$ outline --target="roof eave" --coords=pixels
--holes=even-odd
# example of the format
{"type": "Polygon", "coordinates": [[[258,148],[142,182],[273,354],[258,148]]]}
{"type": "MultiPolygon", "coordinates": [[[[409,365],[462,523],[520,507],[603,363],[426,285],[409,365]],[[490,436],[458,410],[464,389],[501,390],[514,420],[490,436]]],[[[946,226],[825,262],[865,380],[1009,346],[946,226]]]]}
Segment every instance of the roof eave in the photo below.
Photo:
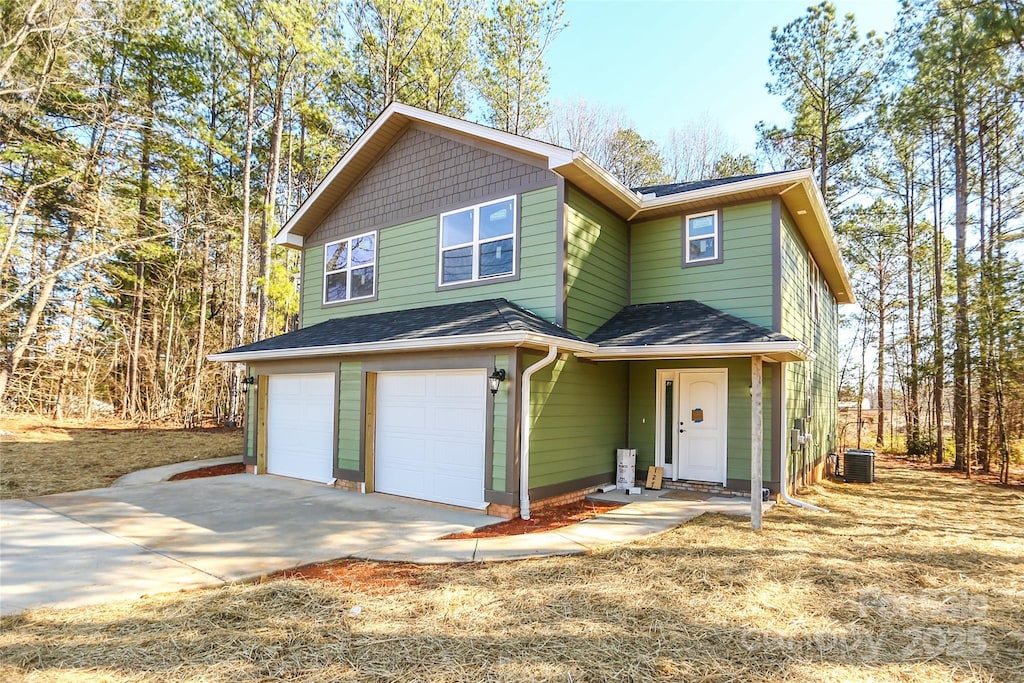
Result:
{"type": "Polygon", "coordinates": [[[759,355],[778,362],[789,362],[804,361],[813,357],[813,352],[802,342],[752,342],[689,344],[599,347],[597,351],[582,351],[576,353],[577,357],[598,361],[709,358],[749,357],[759,355]]]}
{"type": "Polygon", "coordinates": [[[699,201],[707,199],[715,199],[726,197],[731,194],[738,194],[798,182],[809,175],[809,171],[805,168],[788,172],[774,174],[757,178],[717,185],[661,196],[643,195],[641,199],[640,214],[650,211],[699,201]]]}
{"type": "Polygon", "coordinates": [[[847,304],[856,303],[847,269],[839,249],[831,219],[823,197],[811,171],[804,168],[803,175],[792,186],[782,191],[780,195],[790,210],[792,217],[835,296],[838,304],[847,304]],[[799,192],[799,198],[791,198],[793,192],[799,192]]]}
{"type": "Polygon", "coordinates": [[[208,360],[218,362],[243,362],[285,360],[331,356],[432,350],[441,349],[499,347],[524,347],[544,349],[554,346],[568,352],[582,352],[596,350],[596,345],[566,338],[529,332],[502,332],[470,335],[359,343],[234,352],[223,352],[207,356],[208,360]]]}
{"type": "Polygon", "coordinates": [[[552,171],[560,175],[592,196],[600,197],[602,202],[624,220],[630,221],[640,212],[641,198],[639,194],[629,189],[610,173],[583,153],[576,152],[568,163],[551,167],[552,171]]]}

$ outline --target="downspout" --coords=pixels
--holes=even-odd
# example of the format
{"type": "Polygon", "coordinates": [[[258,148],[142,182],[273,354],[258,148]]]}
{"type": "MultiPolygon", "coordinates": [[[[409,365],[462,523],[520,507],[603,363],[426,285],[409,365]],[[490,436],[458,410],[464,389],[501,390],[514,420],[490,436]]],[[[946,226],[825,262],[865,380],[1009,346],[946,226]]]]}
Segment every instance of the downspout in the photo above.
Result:
{"type": "Polygon", "coordinates": [[[788,399],[786,383],[786,362],[781,362],[778,367],[781,374],[782,396],[781,406],[782,416],[781,422],[783,427],[781,436],[782,442],[781,446],[782,450],[780,481],[780,498],[788,504],[820,512],[828,513],[828,510],[801,500],[791,497],[788,492],[788,462],[790,451],[790,431],[787,418],[787,405],[788,399]]]}
{"type": "Polygon", "coordinates": [[[546,356],[523,370],[521,382],[521,423],[520,462],[520,517],[525,520],[530,520],[529,475],[529,450],[531,426],[530,413],[530,381],[533,374],[551,364],[556,358],[558,351],[557,346],[550,345],[546,356]]]}

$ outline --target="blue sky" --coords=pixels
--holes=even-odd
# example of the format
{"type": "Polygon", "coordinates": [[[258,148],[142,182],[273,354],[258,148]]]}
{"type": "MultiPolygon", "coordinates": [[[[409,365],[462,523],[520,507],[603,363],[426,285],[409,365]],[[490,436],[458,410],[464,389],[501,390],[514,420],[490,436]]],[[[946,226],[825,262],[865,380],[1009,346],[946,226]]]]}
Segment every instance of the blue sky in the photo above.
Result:
{"type": "MultiPolygon", "coordinates": [[[[810,0],[566,0],[566,17],[570,25],[558,37],[547,55],[552,99],[578,97],[623,111],[641,135],[661,141],[670,129],[707,116],[719,125],[737,151],[753,153],[756,140],[755,125],[760,119],[783,125],[790,121],[778,97],[768,95],[764,84],[769,81],[770,30],[775,24],[781,27],[804,14],[810,0]]],[[[862,33],[872,29],[881,35],[892,29],[898,8],[897,0],[833,0],[840,14],[852,12],[862,33]]]]}

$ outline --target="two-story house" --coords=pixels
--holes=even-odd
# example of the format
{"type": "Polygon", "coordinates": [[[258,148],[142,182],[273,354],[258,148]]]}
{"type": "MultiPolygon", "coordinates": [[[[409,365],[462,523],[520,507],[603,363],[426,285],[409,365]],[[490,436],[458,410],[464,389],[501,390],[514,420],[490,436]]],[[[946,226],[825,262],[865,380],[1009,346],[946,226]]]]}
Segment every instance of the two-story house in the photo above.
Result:
{"type": "Polygon", "coordinates": [[[662,465],[667,487],[694,485],[749,492],[753,453],[761,452],[764,485],[775,492],[817,478],[836,437],[838,303],[852,302],[852,292],[820,194],[809,171],[791,171],[630,190],[581,153],[395,103],[369,127],[285,225],[277,242],[302,250],[301,329],[215,355],[214,360],[246,363],[249,385],[245,456],[249,471],[322,481],[361,492],[382,492],[514,516],[542,504],[572,499],[615,479],[616,450],[636,448],[638,471],[662,465]]]}

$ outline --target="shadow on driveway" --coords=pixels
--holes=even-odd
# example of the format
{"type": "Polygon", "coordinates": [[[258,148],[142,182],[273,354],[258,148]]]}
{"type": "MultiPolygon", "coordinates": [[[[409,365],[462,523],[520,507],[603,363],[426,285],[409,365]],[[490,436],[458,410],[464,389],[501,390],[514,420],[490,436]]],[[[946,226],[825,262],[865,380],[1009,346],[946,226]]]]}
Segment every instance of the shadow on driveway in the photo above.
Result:
{"type": "Polygon", "coordinates": [[[243,474],[58,494],[29,499],[0,501],[0,614],[12,614],[31,607],[67,607],[254,578],[274,571],[360,554],[401,541],[417,543],[503,521],[483,514],[371,494],[354,494],[312,482],[243,474]]]}

